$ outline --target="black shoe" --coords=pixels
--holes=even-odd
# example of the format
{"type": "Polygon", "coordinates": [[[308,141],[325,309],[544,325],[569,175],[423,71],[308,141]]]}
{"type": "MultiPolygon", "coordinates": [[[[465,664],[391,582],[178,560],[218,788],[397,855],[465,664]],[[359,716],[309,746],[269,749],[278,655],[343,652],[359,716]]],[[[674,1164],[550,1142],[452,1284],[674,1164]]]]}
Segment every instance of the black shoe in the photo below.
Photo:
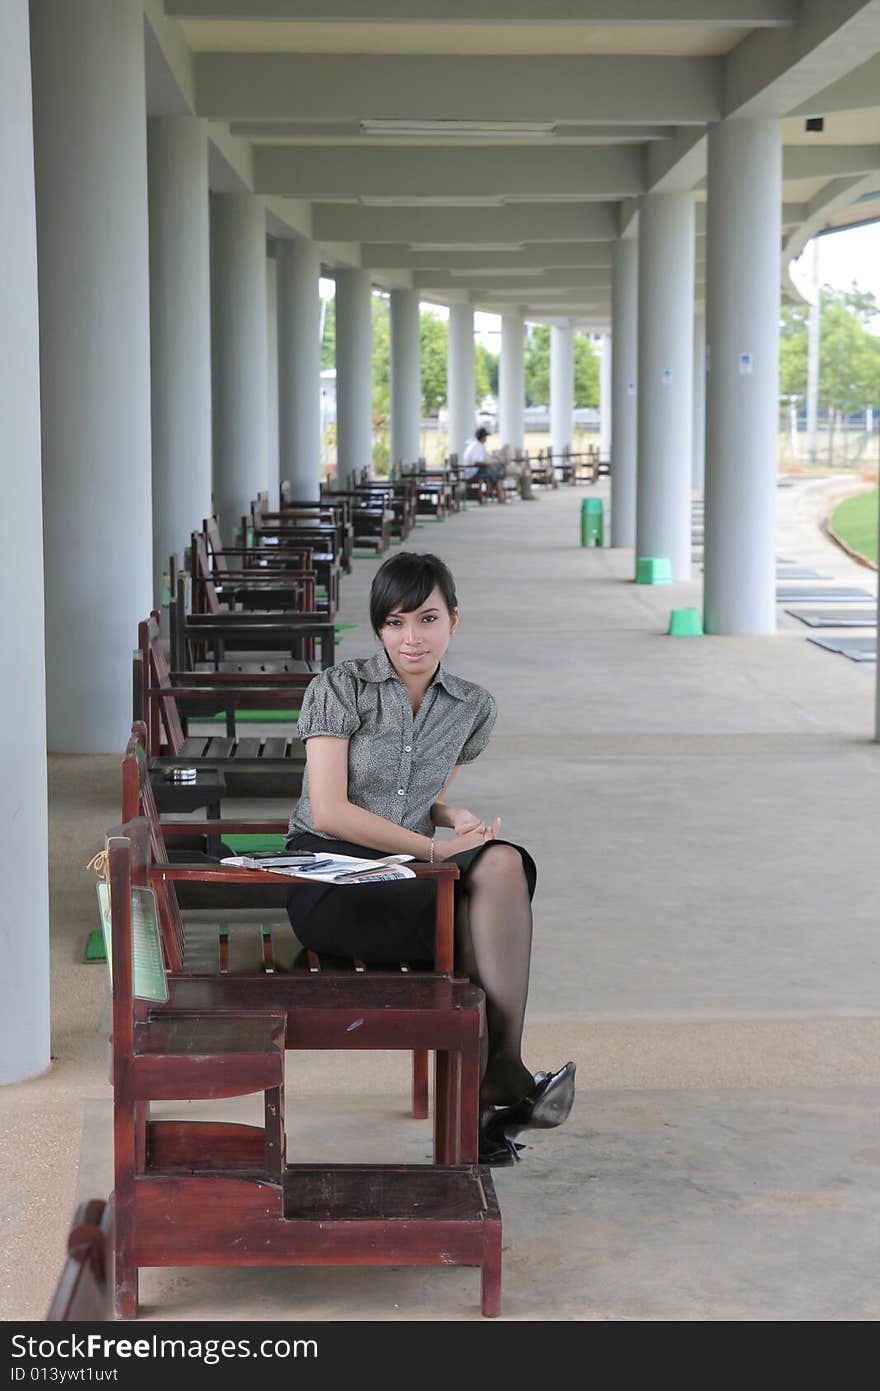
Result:
{"type": "Polygon", "coordinates": [[[521,1130],[527,1128],[554,1128],[566,1120],[572,1108],[575,1092],[575,1080],[576,1063],[570,1061],[554,1073],[536,1075],[535,1083],[528,1095],[515,1105],[481,1112],[480,1135],[481,1151],[506,1149],[514,1158],[495,1162],[512,1163],[517,1159],[515,1140],[521,1130]]]}
{"type": "Polygon", "coordinates": [[[480,1108],[478,1163],[495,1167],[510,1166],[519,1161],[518,1151],[522,1148],[495,1127],[496,1108],[490,1105],[480,1108]]]}

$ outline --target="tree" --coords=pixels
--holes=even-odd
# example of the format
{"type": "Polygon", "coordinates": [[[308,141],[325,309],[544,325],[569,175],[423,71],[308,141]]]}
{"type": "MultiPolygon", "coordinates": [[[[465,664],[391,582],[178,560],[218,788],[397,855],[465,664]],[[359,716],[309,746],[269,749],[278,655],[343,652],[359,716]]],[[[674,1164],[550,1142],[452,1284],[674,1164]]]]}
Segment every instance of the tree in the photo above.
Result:
{"type": "Polygon", "coordinates": [[[325,315],[321,348],[321,370],[333,369],[335,365],[336,334],[335,329],[335,297],[326,301],[325,315]]]}
{"type": "Polygon", "coordinates": [[[599,402],[600,362],[589,333],[579,331],[574,334],[575,382],[575,408],[598,408],[599,402]]]}
{"type": "Polygon", "coordinates": [[[425,416],[434,415],[447,401],[447,356],[448,328],[447,321],[423,307],[420,314],[420,341],[422,412],[425,416]]]}
{"type": "MultiPolygon", "coordinates": [[[[819,400],[824,410],[852,414],[876,402],[880,396],[880,338],[869,327],[876,319],[878,308],[874,295],[853,285],[849,291],[839,291],[824,285],[820,295],[820,351],[819,400]]],[[[781,312],[780,331],[780,394],[783,399],[793,396],[805,397],[807,388],[808,311],[804,305],[784,305],[781,312]]]]}
{"type": "MultiPolygon", "coordinates": [[[[548,405],[550,398],[550,327],[545,325],[537,325],[531,328],[525,354],[525,392],[527,405],[548,405]]],[[[599,403],[599,359],[588,332],[576,331],[573,340],[574,364],[574,403],[576,408],[597,407],[599,403]]]]}
{"type": "Polygon", "coordinates": [[[476,343],[475,348],[475,405],[479,406],[487,395],[498,396],[499,355],[491,352],[482,343],[476,343]]]}
{"type": "Polygon", "coordinates": [[[532,325],[528,331],[525,352],[525,402],[527,406],[548,405],[550,398],[550,328],[546,325],[532,325]]]}

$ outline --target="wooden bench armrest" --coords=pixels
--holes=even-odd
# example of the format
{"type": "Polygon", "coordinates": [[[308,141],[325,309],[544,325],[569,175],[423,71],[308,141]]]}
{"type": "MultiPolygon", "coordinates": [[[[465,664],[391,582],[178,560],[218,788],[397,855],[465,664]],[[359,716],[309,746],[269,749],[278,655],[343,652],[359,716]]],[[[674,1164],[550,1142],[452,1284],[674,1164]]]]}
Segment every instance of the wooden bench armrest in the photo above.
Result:
{"type": "MultiPolygon", "coordinates": [[[[454,966],[454,881],[460,877],[457,865],[444,863],[432,865],[412,861],[408,865],[418,878],[436,880],[437,888],[434,951],[434,970],[444,973],[452,973],[454,966]]],[[[314,883],[315,881],[294,875],[274,873],[270,870],[249,870],[226,865],[189,867],[178,865],[155,864],[150,867],[149,874],[151,882],[199,882],[217,885],[267,883],[277,884],[314,883]]]]}
{"type": "Polygon", "coordinates": [[[250,834],[267,835],[287,835],[289,828],[288,820],[232,820],[228,819],[196,821],[187,820],[179,821],[162,818],[161,825],[163,832],[192,837],[217,836],[222,840],[224,833],[234,835],[250,834]]]}

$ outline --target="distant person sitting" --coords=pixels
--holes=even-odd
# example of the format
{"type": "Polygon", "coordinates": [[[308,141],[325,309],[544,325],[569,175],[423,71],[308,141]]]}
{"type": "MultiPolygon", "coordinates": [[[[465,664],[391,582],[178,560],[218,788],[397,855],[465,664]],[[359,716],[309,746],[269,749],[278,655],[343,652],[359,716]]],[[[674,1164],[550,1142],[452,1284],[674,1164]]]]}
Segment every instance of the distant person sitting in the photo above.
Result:
{"type": "Polygon", "coordinates": [[[485,442],[490,432],[481,425],[476,431],[474,439],[469,443],[464,453],[462,464],[464,479],[469,480],[484,480],[493,487],[498,501],[505,502],[504,484],[505,464],[496,458],[490,459],[485,447],[485,442]]]}

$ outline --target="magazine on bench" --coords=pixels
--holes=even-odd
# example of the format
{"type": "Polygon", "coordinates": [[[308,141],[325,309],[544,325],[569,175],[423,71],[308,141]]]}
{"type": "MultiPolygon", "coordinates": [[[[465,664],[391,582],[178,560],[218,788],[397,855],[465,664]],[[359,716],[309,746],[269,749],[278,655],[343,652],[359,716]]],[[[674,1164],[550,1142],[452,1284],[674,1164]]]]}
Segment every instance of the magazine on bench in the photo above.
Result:
{"type": "Polygon", "coordinates": [[[410,854],[391,855],[374,860],[336,854],[323,856],[318,853],[309,856],[277,852],[273,854],[232,856],[221,860],[221,864],[262,870],[297,878],[304,878],[328,884],[339,883],[343,884],[381,882],[415,877],[414,872],[404,862],[416,858],[410,854]]]}

